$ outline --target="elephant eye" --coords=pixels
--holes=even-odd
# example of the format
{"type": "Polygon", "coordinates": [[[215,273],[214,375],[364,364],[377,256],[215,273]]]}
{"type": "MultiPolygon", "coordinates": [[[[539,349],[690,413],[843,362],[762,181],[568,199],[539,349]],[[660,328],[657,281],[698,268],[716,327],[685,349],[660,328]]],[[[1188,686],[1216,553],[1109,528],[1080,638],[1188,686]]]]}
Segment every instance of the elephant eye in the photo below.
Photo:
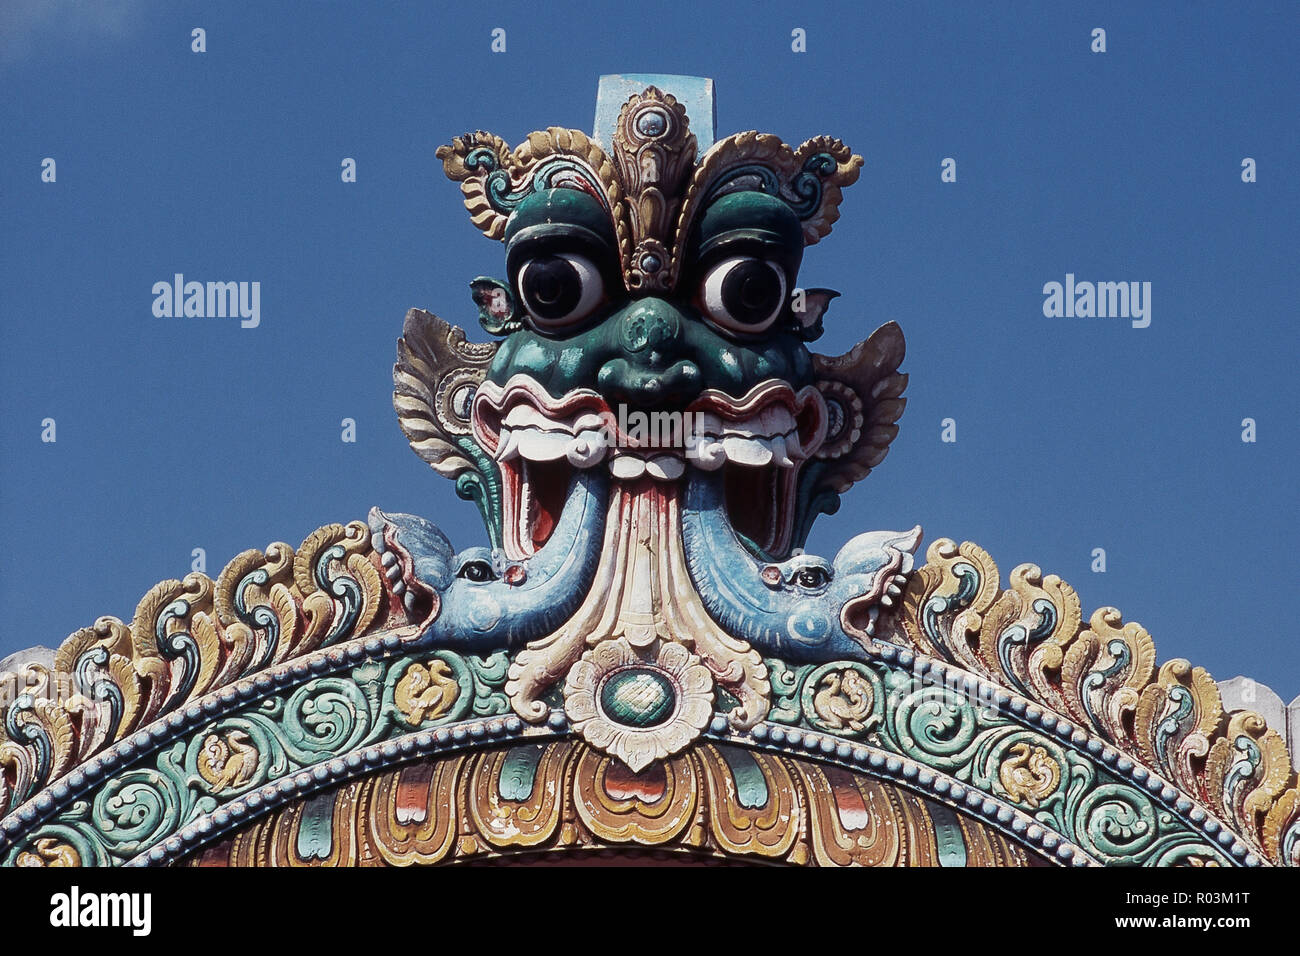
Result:
{"type": "Polygon", "coordinates": [[[824,568],[816,567],[809,567],[801,570],[795,575],[795,581],[801,588],[810,589],[817,589],[826,586],[830,580],[829,574],[824,568]]]}
{"type": "Polygon", "coordinates": [[[553,254],[529,258],[519,270],[517,282],[522,303],[537,330],[544,333],[560,331],[587,318],[604,300],[604,283],[600,272],[590,259],[576,254],[553,254]]]}
{"type": "Polygon", "coordinates": [[[728,331],[750,334],[760,333],[772,325],[785,305],[787,281],[784,270],[776,262],[747,256],[738,256],[723,260],[712,267],[702,281],[699,296],[702,309],[715,324],[728,331]]]}
{"type": "Polygon", "coordinates": [[[482,560],[471,560],[464,563],[458,572],[457,576],[474,583],[483,583],[493,580],[495,576],[491,564],[482,560]]]}

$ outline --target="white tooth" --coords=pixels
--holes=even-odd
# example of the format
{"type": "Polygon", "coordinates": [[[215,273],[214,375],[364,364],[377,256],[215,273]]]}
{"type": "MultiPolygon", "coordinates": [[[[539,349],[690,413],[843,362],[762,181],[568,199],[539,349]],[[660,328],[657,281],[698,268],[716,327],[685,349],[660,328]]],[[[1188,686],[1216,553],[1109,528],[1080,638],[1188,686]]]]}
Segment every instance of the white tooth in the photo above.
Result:
{"type": "Polygon", "coordinates": [[[519,436],[519,454],[528,460],[544,462],[556,460],[565,456],[570,436],[560,432],[545,432],[532,429],[528,429],[522,432],[516,432],[519,436]]]}
{"type": "Polygon", "coordinates": [[[594,412],[582,412],[566,424],[575,435],[590,430],[599,430],[605,423],[605,417],[594,412]]]}
{"type": "Polygon", "coordinates": [[[652,477],[662,480],[675,480],[683,474],[685,467],[684,462],[680,458],[670,455],[661,455],[650,460],[645,469],[652,477]]]}
{"type": "Polygon", "coordinates": [[[780,405],[772,405],[763,411],[763,423],[768,436],[782,435],[795,427],[795,422],[788,409],[780,405]]]}
{"type": "Polygon", "coordinates": [[[569,441],[566,446],[565,455],[568,461],[575,466],[581,468],[587,468],[598,463],[604,458],[606,451],[603,433],[597,430],[588,430],[569,441]]]}
{"type": "Polygon", "coordinates": [[[723,439],[723,445],[728,459],[737,464],[753,466],[764,466],[772,461],[772,450],[761,441],[753,438],[745,438],[729,435],[723,439]]]}
{"type": "Polygon", "coordinates": [[[784,435],[784,440],[786,447],[787,454],[802,459],[807,457],[802,445],[797,428],[789,431],[784,435]]]}
{"type": "Polygon", "coordinates": [[[787,453],[786,444],[783,437],[777,436],[768,440],[775,463],[780,467],[785,468],[790,468],[794,467],[795,463],[787,453]]]}
{"type": "Polygon", "coordinates": [[[512,407],[503,418],[502,422],[503,426],[513,428],[526,428],[531,427],[543,429],[554,424],[538,410],[530,405],[519,404],[512,407]]]}
{"type": "Polygon", "coordinates": [[[520,547],[525,553],[531,553],[532,547],[532,542],[530,530],[530,513],[532,505],[532,495],[527,480],[521,480],[519,487],[517,526],[517,540],[520,547]]]}
{"type": "Polygon", "coordinates": [[[718,469],[726,462],[727,458],[723,444],[721,440],[705,438],[699,441],[691,454],[696,466],[702,470],[711,471],[718,469]]]}
{"type": "Polygon", "coordinates": [[[722,436],[723,430],[721,420],[717,414],[705,411],[697,413],[695,417],[695,426],[697,434],[703,435],[722,436]]]}
{"type": "Polygon", "coordinates": [[[646,464],[645,460],[636,456],[624,454],[612,458],[609,465],[611,473],[618,479],[634,479],[640,477],[646,471],[646,464]]]}
{"type": "Polygon", "coordinates": [[[745,419],[745,420],[728,423],[723,431],[724,436],[748,439],[759,437],[761,433],[761,427],[756,418],[745,419]]]}
{"type": "Polygon", "coordinates": [[[496,457],[498,461],[504,461],[514,457],[518,454],[518,449],[519,433],[511,431],[507,429],[502,429],[499,436],[499,442],[496,457]]]}

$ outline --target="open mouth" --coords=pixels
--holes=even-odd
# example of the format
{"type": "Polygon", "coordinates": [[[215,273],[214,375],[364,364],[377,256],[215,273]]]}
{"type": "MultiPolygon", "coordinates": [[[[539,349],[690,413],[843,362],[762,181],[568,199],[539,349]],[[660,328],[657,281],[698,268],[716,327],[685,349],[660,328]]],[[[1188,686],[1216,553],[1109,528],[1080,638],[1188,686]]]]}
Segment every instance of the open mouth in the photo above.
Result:
{"type": "Polygon", "coordinates": [[[604,466],[617,480],[677,481],[689,467],[723,471],[727,510],[733,527],[758,549],[773,557],[790,550],[798,474],[804,462],[817,452],[826,436],[827,408],[819,391],[810,385],[798,391],[777,380],[762,381],[739,400],[714,389],[706,390],[681,413],[611,407],[602,396],[590,389],[576,389],[556,400],[530,376],[519,374],[502,386],[489,382],[480,384],[473,402],[472,423],[476,439],[498,463],[502,476],[504,543],[508,556],[519,560],[536,552],[549,538],[561,513],[574,470],[604,466]]]}
{"type": "Polygon", "coordinates": [[[607,451],[603,429],[609,413],[607,404],[594,390],[574,390],[559,400],[552,398],[531,376],[515,375],[504,388],[488,382],[481,383],[475,394],[471,416],[475,438],[499,464],[502,478],[503,542],[509,558],[521,559],[532,555],[549,540],[562,511],[574,470],[593,467],[604,461],[607,451]]]}
{"type": "Polygon", "coordinates": [[[784,382],[770,380],[754,387],[738,401],[715,389],[706,390],[687,409],[696,413],[701,437],[694,464],[702,469],[722,469],[727,513],[733,528],[768,556],[784,555],[791,547],[798,476],[804,462],[819,450],[826,437],[828,414],[822,394],[809,385],[797,392],[784,382]]]}

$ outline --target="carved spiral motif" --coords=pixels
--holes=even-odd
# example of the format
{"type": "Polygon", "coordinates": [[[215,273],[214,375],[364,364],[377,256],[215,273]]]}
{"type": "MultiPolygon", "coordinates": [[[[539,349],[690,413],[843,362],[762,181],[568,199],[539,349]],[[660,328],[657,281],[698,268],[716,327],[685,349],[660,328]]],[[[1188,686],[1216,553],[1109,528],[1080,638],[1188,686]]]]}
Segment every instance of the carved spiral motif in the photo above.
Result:
{"type": "Polygon", "coordinates": [[[115,854],[130,855],[150,846],[176,826],[182,810],[183,801],[176,782],[167,776],[150,770],[137,770],[125,774],[111,781],[96,794],[93,804],[93,814],[108,849],[115,854]]]}
{"type": "Polygon", "coordinates": [[[1158,833],[1156,810],[1151,801],[1132,789],[1101,785],[1084,799],[1080,812],[1083,825],[1077,836],[1087,845],[1103,856],[1118,860],[1133,860],[1154,841],[1158,833]]]}
{"type": "Polygon", "coordinates": [[[927,686],[916,689],[900,697],[887,719],[904,745],[926,756],[933,765],[946,768],[954,768],[962,765],[980,730],[976,715],[965,699],[948,688],[927,686]]]}
{"type": "Polygon", "coordinates": [[[363,692],[353,682],[336,678],[321,678],[299,688],[286,701],[280,722],[288,750],[296,760],[307,762],[350,750],[364,736],[369,727],[369,708],[363,692]]]}

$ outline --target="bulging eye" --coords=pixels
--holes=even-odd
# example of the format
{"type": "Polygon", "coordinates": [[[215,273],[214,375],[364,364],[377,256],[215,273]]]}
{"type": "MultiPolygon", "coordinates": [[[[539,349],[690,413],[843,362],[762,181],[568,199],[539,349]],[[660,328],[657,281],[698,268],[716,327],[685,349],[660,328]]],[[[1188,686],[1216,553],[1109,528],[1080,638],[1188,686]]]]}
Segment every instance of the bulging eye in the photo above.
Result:
{"type": "Polygon", "coordinates": [[[464,563],[459,570],[457,576],[474,583],[485,583],[495,579],[495,574],[491,564],[483,560],[469,560],[464,563]]]}
{"type": "Polygon", "coordinates": [[[588,317],[604,299],[604,282],[598,269],[588,258],[574,254],[555,254],[535,257],[527,260],[519,271],[518,284],[522,302],[538,331],[549,332],[561,330],[588,317]]]}
{"type": "Polygon", "coordinates": [[[812,590],[822,588],[829,583],[830,577],[827,571],[820,567],[808,567],[796,572],[795,581],[801,588],[812,590]]]}
{"type": "Polygon", "coordinates": [[[776,320],[786,302],[786,277],[782,268],[774,262],[751,257],[732,257],[717,263],[705,276],[700,292],[701,303],[705,312],[712,321],[726,330],[751,334],[765,331],[776,320]]]}

